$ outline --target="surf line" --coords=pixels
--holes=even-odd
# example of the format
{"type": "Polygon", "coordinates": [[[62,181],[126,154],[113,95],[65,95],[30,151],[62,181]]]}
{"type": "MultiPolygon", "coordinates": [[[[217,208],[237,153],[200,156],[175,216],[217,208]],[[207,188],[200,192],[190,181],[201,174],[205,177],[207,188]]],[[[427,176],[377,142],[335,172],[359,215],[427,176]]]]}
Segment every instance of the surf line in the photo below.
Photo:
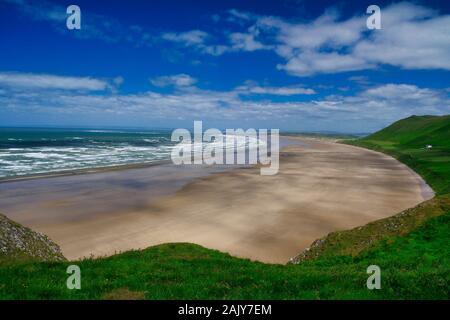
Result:
{"type": "Polygon", "coordinates": [[[274,175],[278,173],[279,169],[279,129],[258,129],[250,128],[244,131],[244,129],[226,129],[224,134],[221,130],[214,128],[210,128],[203,132],[203,125],[202,121],[194,121],[194,127],[193,138],[189,129],[179,128],[172,131],[171,142],[179,142],[172,148],[171,155],[171,159],[174,164],[179,165],[205,164],[210,165],[216,164],[221,165],[243,165],[247,164],[252,165],[261,164],[260,171],[260,175],[274,175]]]}

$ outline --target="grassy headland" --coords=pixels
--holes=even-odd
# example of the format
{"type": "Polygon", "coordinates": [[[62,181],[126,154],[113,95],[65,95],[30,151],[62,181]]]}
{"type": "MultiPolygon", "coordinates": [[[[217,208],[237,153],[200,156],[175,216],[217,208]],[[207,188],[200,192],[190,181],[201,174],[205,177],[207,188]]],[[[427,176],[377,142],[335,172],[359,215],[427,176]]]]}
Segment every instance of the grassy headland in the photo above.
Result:
{"type": "Polygon", "coordinates": [[[352,230],[332,233],[326,237],[317,241],[291,264],[283,265],[271,265],[233,257],[227,254],[190,244],[167,244],[136,251],[131,251],[105,258],[68,262],[46,262],[24,261],[0,264],[0,299],[123,299],[127,298],[168,299],[347,299],[449,299],[450,257],[448,253],[450,214],[449,175],[450,129],[450,116],[442,117],[413,117],[399,121],[389,127],[363,139],[350,141],[349,143],[385,152],[405,163],[425,178],[435,191],[438,196],[416,207],[389,218],[376,221],[352,230]],[[66,267],[71,264],[77,264],[81,268],[82,290],[67,290],[66,285],[66,267]],[[379,265],[382,273],[382,290],[368,290],[366,286],[368,265],[379,265]],[[431,149],[424,148],[428,144],[432,145],[431,149]]]}
{"type": "Polygon", "coordinates": [[[445,116],[413,116],[396,122],[384,129],[362,139],[352,140],[346,141],[347,143],[383,152],[388,154],[396,158],[407,165],[423,177],[426,181],[433,189],[437,195],[441,195],[450,193],[450,115],[445,116]]]}

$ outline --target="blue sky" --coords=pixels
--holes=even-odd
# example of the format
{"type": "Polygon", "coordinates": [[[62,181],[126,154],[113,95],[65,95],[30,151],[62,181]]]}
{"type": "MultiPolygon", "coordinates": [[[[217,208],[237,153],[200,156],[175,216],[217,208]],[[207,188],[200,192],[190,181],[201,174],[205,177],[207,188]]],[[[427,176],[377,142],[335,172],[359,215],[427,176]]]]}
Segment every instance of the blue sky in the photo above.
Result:
{"type": "Polygon", "coordinates": [[[412,114],[450,114],[450,6],[447,1],[416,1],[412,2],[372,1],[136,1],[52,1],[0,0],[0,126],[143,127],[191,127],[193,120],[204,120],[205,126],[224,128],[251,127],[306,131],[370,132],[412,114]],[[381,6],[382,30],[368,30],[366,26],[366,9],[371,3],[381,6]],[[66,25],[66,7],[76,3],[81,9],[81,30],[67,30],[66,25]]]}

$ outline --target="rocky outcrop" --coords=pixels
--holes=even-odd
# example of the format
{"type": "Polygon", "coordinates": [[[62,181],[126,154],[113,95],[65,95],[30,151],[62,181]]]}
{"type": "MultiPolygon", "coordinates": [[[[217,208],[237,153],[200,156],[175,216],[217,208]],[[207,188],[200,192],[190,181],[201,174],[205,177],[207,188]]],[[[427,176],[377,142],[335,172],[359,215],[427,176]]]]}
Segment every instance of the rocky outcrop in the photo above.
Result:
{"type": "Polygon", "coordinates": [[[15,222],[0,214],[0,262],[21,259],[29,259],[45,261],[61,261],[65,259],[58,245],[53,242],[46,236],[40,233],[34,231],[15,222]]]}

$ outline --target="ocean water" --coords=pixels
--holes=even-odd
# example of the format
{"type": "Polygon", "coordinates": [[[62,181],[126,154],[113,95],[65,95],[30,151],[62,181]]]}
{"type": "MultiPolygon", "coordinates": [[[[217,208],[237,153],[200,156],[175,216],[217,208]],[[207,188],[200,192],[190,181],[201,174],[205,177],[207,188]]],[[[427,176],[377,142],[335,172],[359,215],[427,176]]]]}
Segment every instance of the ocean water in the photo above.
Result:
{"type": "MultiPolygon", "coordinates": [[[[154,163],[165,161],[170,161],[172,148],[179,142],[171,142],[172,130],[155,130],[143,131],[121,130],[64,129],[6,128],[0,128],[0,178],[21,176],[80,169],[95,168],[129,164],[154,163]]],[[[240,136],[225,136],[223,141],[226,148],[232,148],[238,152],[245,152],[254,147],[257,141],[240,136]]],[[[191,149],[195,152],[200,151],[197,145],[193,145],[191,149]]],[[[201,147],[204,151],[208,143],[204,143],[201,147]]],[[[266,144],[262,140],[259,144],[266,144]]],[[[215,141],[209,143],[210,147],[215,141]]]]}
{"type": "Polygon", "coordinates": [[[175,143],[170,141],[171,131],[167,130],[151,130],[147,131],[115,130],[65,129],[34,129],[12,128],[0,128],[0,177],[9,177],[77,169],[92,168],[137,163],[152,163],[170,159],[170,152],[175,143]]]}

